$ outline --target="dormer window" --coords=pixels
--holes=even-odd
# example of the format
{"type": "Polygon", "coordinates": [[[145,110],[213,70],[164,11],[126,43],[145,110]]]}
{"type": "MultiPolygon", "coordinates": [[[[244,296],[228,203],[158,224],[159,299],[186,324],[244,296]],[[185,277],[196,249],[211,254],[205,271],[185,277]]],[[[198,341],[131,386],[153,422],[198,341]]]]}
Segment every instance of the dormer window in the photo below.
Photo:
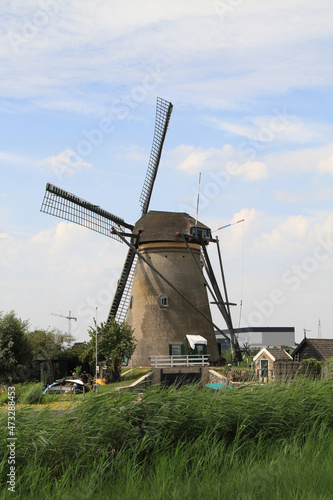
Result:
{"type": "Polygon", "coordinates": [[[161,308],[165,308],[168,307],[168,296],[166,294],[162,294],[160,297],[160,306],[161,308]]]}

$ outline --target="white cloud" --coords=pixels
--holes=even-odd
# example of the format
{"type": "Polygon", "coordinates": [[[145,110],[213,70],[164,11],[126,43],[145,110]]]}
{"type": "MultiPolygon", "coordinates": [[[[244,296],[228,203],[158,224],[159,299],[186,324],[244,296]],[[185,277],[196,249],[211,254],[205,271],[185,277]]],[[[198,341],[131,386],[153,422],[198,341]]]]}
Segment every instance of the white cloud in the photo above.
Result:
{"type": "MultiPolygon", "coordinates": [[[[141,144],[145,122],[134,135],[128,135],[134,120],[144,117],[148,105],[152,107],[157,95],[170,99],[175,105],[162,161],[170,167],[161,169],[154,191],[152,207],[168,210],[182,200],[194,199],[187,211],[194,215],[197,196],[197,173],[202,170],[201,214],[213,228],[245,217],[245,222],[221,231],[221,241],[234,265],[229,283],[232,288],[240,275],[240,254],[245,247],[245,286],[251,301],[274,288],[274,279],[290,266],[312,255],[318,237],[332,233],[332,221],[322,214],[332,196],[328,177],[332,172],[333,147],[327,100],[333,79],[333,67],[330,47],[333,5],[331,0],[221,1],[232,7],[224,14],[214,8],[214,1],[190,0],[133,1],[43,0],[3,0],[4,22],[0,28],[0,64],[4,69],[0,83],[1,110],[5,110],[3,141],[9,153],[0,153],[0,163],[5,166],[6,198],[1,197],[1,216],[7,236],[0,238],[1,276],[6,284],[2,299],[2,309],[21,309],[23,317],[31,317],[34,325],[51,323],[50,313],[62,310],[78,316],[80,303],[84,306],[80,321],[91,319],[94,310],[93,297],[107,297],[100,320],[110,304],[110,273],[117,280],[127,248],[77,226],[57,226],[39,214],[39,201],[46,170],[68,177],[83,167],[85,175],[75,177],[75,191],[87,199],[94,198],[107,207],[122,207],[129,214],[133,213],[146,169],[118,160],[129,137],[141,144]],[[88,131],[97,128],[99,117],[120,120],[120,105],[127,116],[102,146],[76,163],[70,150],[51,156],[56,144],[73,144],[83,125],[88,131]],[[58,2],[60,8],[38,27],[38,12],[58,2]],[[8,37],[10,32],[26,38],[14,49],[8,37]],[[287,113],[288,123],[275,120],[274,107],[287,113]],[[37,234],[24,240],[13,235],[37,234]],[[88,161],[102,167],[90,170],[88,161]],[[300,205],[287,205],[286,200],[297,201],[300,205]],[[40,231],[42,225],[53,230],[40,231]],[[73,113],[81,115],[79,123],[73,113]]],[[[331,276],[320,269],[313,280],[302,283],[297,316],[299,321],[319,307],[326,308],[326,324],[330,325],[331,308],[327,292],[331,276]]],[[[280,308],[277,319],[294,324],[295,310],[290,303],[280,308]]],[[[147,161],[134,146],[127,157],[134,162],[147,161]]],[[[72,179],[66,179],[67,189],[74,189],[72,179]]],[[[328,268],[328,260],[322,266],[328,268]]]]}
{"type": "MultiPolygon", "coordinates": [[[[270,230],[263,229],[257,236],[252,250],[258,254],[279,256],[290,261],[296,260],[300,256],[306,256],[312,254],[320,238],[330,238],[333,230],[333,216],[323,213],[319,213],[307,216],[297,214],[289,216],[278,222],[272,220],[271,224],[274,228],[270,230]]],[[[267,214],[267,220],[270,220],[267,214]]],[[[332,247],[331,256],[333,253],[332,247]]]]}
{"type": "Polygon", "coordinates": [[[33,165],[34,161],[33,159],[25,156],[14,153],[2,151],[0,151],[0,162],[6,164],[14,164],[26,166],[27,165],[33,165]]]}
{"type": "Polygon", "coordinates": [[[242,118],[242,122],[233,123],[213,118],[207,120],[207,122],[212,124],[216,128],[237,136],[244,137],[255,141],[263,146],[279,143],[308,143],[314,140],[328,140],[332,135],[333,130],[331,125],[325,125],[312,122],[306,123],[298,117],[293,114],[284,106],[273,107],[271,115],[247,117],[242,118]]]}
{"type": "Polygon", "coordinates": [[[177,166],[177,169],[191,175],[195,174],[202,170],[206,171],[224,171],[228,177],[233,176],[238,176],[247,181],[254,181],[263,179],[267,177],[268,173],[266,165],[262,162],[258,161],[253,161],[243,162],[242,154],[238,153],[232,145],[225,145],[221,148],[206,148],[182,145],[173,150],[169,155],[177,166]]]}
{"type": "Polygon", "coordinates": [[[237,175],[243,176],[245,180],[252,181],[260,180],[266,178],[268,174],[267,166],[263,163],[258,161],[251,162],[247,162],[240,165],[236,170],[237,175]]]}
{"type": "Polygon", "coordinates": [[[235,213],[233,217],[232,222],[236,222],[239,220],[244,219],[245,222],[246,220],[247,225],[251,224],[256,221],[257,221],[259,217],[263,214],[259,211],[253,208],[244,208],[239,211],[235,213]]]}
{"type": "Polygon", "coordinates": [[[141,151],[139,147],[136,145],[132,145],[128,147],[127,147],[121,155],[123,157],[135,162],[143,162],[147,164],[149,160],[149,157],[146,152],[141,151]]]}
{"type": "Polygon", "coordinates": [[[30,319],[31,326],[45,328],[49,325],[63,329],[68,325],[50,316],[50,312],[55,312],[71,310],[73,315],[78,318],[75,335],[81,339],[87,337],[86,331],[92,320],[91,311],[95,312],[94,303],[99,307],[99,320],[104,322],[107,316],[126,253],[124,246],[115,241],[71,223],[61,222],[55,225],[53,229],[39,232],[29,238],[20,238],[7,234],[0,238],[0,271],[2,278],[7,284],[0,294],[1,307],[3,311],[15,310],[22,319],[30,319]]]}
{"type": "Polygon", "coordinates": [[[2,34],[3,42],[0,60],[6,69],[0,88],[2,96],[33,99],[33,106],[69,109],[82,113],[87,109],[101,111],[106,108],[112,85],[121,85],[126,93],[142,82],[149,68],[163,61],[164,78],[159,88],[167,88],[177,101],[216,106],[232,106],[252,96],[258,96],[264,92],[282,94],[297,87],[308,88],[324,84],[332,79],[332,67],[329,55],[321,46],[331,35],[332,4],[324,0],[315,3],[294,1],[283,3],[275,1],[265,6],[257,2],[242,2],[223,17],[214,7],[214,2],[190,1],[179,2],[171,1],[154,2],[150,0],[137,4],[128,1],[118,5],[100,0],[93,3],[74,0],[69,3],[53,0],[60,7],[53,12],[47,10],[48,1],[44,6],[47,18],[43,24],[37,14],[43,9],[43,3],[36,6],[35,2],[5,2],[8,14],[2,34]],[[7,36],[12,33],[24,39],[15,47],[7,36]]]}
{"type": "Polygon", "coordinates": [[[178,169],[186,171],[187,173],[191,173],[196,172],[203,168],[209,158],[212,158],[213,152],[211,151],[206,151],[201,148],[188,148],[193,150],[189,151],[186,158],[178,165],[178,169]]]}
{"type": "Polygon", "coordinates": [[[210,218],[209,223],[212,226],[213,236],[217,236],[224,239],[224,249],[227,253],[229,259],[230,257],[231,259],[236,247],[238,251],[241,249],[243,235],[246,233],[249,236],[256,233],[260,224],[260,220],[263,216],[262,212],[254,208],[250,208],[244,207],[234,214],[230,221],[224,221],[223,227],[221,225],[222,221],[216,217],[210,218]],[[227,223],[232,225],[232,227],[227,225],[227,223]]]}
{"type": "Polygon", "coordinates": [[[316,176],[308,186],[300,188],[296,185],[292,184],[289,190],[281,189],[276,190],[274,194],[274,198],[278,201],[282,203],[302,204],[306,201],[307,205],[313,204],[317,205],[327,200],[333,200],[333,187],[329,183],[325,182],[324,178],[316,176]]]}
{"type": "Polygon", "coordinates": [[[320,161],[318,165],[318,168],[320,172],[333,174],[333,153],[331,156],[327,158],[320,161]]]}
{"type": "Polygon", "coordinates": [[[84,161],[79,155],[68,149],[67,149],[55,156],[51,156],[44,159],[38,163],[38,164],[43,166],[43,170],[54,174],[60,177],[62,176],[67,177],[72,177],[81,170],[92,167],[92,165],[84,161]]]}
{"type": "Polygon", "coordinates": [[[7,233],[0,233],[0,239],[5,239],[10,237],[11,236],[7,233]]]}
{"type": "Polygon", "coordinates": [[[330,171],[330,158],[333,152],[333,143],[328,143],[323,146],[315,147],[311,147],[290,151],[285,151],[268,155],[262,156],[262,160],[271,168],[277,172],[286,172],[290,173],[295,172],[300,172],[325,173],[330,171]]]}

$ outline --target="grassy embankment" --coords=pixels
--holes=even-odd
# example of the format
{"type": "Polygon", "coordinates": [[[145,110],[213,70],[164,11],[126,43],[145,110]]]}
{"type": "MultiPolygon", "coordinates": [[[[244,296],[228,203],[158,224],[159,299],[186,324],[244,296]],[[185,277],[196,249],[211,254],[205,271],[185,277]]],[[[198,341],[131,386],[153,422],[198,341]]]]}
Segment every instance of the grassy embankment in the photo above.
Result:
{"type": "MultiPolygon", "coordinates": [[[[16,451],[16,492],[14,496],[4,488],[1,498],[29,498],[86,500],[98,497],[115,500],[176,499],[231,499],[236,500],[259,499],[332,499],[333,486],[333,379],[329,378],[317,381],[299,379],[287,384],[271,384],[215,393],[195,387],[163,390],[151,389],[140,395],[133,393],[110,393],[88,394],[80,405],[73,404],[67,409],[56,410],[47,405],[37,411],[33,405],[24,407],[16,413],[17,438],[16,451]]],[[[7,412],[0,412],[1,436],[3,445],[7,436],[7,412]]],[[[1,481],[4,486],[8,467],[5,446],[0,468],[1,481]]]]}

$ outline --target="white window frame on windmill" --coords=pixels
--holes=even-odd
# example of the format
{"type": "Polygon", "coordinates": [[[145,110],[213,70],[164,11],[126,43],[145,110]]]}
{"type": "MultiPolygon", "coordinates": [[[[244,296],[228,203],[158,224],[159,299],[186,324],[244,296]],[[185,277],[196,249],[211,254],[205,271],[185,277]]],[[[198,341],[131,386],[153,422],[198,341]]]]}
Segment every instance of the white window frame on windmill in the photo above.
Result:
{"type": "Polygon", "coordinates": [[[159,302],[160,300],[160,307],[163,308],[167,308],[169,307],[169,303],[168,296],[167,294],[161,294],[160,297],[159,302]]]}

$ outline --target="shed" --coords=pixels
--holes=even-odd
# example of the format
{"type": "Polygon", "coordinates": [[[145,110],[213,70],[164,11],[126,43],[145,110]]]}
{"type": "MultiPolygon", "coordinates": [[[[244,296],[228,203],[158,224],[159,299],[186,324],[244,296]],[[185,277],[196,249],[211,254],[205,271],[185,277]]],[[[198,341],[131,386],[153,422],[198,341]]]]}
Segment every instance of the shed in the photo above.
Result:
{"type": "Polygon", "coordinates": [[[286,376],[294,372],[292,365],[293,365],[293,359],[284,349],[280,348],[262,348],[253,358],[253,362],[254,362],[258,379],[264,381],[268,381],[269,379],[273,379],[277,376],[281,376],[282,375],[286,376]]]}
{"type": "Polygon", "coordinates": [[[315,359],[319,361],[323,361],[330,357],[333,357],[333,339],[314,339],[304,338],[300,344],[296,348],[293,352],[293,359],[300,362],[306,359],[315,359]]]}

